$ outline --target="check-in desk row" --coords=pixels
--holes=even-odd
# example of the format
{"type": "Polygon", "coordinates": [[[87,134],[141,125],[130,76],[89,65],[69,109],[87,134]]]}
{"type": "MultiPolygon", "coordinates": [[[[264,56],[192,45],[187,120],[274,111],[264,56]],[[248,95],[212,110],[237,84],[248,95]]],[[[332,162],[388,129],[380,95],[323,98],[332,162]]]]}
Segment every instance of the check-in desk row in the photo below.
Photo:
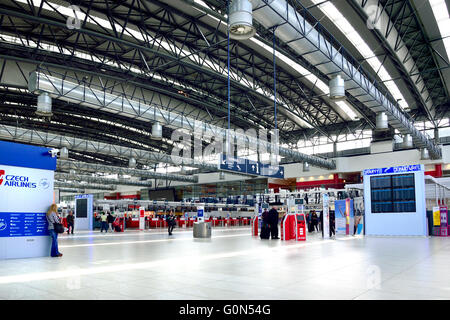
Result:
{"type": "MultiPolygon", "coordinates": [[[[235,218],[216,218],[212,217],[212,218],[205,219],[205,222],[211,222],[211,227],[230,226],[245,226],[250,225],[251,219],[247,217],[235,218]]],[[[163,228],[168,227],[166,220],[161,218],[151,218],[146,221],[146,228],[163,228]]],[[[184,217],[182,218],[177,218],[176,223],[177,227],[192,227],[197,220],[197,218],[188,218],[187,221],[184,217]]]]}

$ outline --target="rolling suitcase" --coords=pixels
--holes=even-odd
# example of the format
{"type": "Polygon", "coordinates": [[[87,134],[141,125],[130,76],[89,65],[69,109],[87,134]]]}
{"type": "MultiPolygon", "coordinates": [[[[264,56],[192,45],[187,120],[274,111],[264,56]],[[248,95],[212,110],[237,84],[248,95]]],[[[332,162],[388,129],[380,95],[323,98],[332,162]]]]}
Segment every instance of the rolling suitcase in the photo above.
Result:
{"type": "Polygon", "coordinates": [[[270,229],[267,224],[262,224],[260,236],[261,239],[269,239],[270,237],[270,229]]]}

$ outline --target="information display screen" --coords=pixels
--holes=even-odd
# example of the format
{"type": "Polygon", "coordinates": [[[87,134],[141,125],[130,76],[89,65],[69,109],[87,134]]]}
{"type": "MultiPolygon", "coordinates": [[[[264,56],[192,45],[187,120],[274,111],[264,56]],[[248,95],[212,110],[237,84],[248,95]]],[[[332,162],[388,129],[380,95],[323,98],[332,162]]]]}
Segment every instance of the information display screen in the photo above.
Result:
{"type": "Polygon", "coordinates": [[[305,220],[304,219],[304,215],[297,215],[297,221],[300,222],[304,222],[305,220]]]}
{"type": "Polygon", "coordinates": [[[414,174],[406,174],[402,175],[392,175],[376,176],[370,177],[371,193],[371,199],[372,213],[391,213],[412,212],[416,212],[415,189],[414,174]]]}
{"type": "Polygon", "coordinates": [[[76,217],[79,218],[87,218],[88,213],[87,211],[87,207],[88,199],[76,199],[76,217]]]}

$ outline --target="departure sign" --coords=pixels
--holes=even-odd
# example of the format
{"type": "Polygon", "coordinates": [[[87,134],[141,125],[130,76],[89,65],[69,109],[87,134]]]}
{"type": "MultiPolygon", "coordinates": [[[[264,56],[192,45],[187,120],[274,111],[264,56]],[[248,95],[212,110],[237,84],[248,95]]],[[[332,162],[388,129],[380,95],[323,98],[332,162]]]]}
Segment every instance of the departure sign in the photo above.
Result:
{"type": "Polygon", "coordinates": [[[274,166],[269,164],[265,164],[252,160],[240,158],[230,157],[226,155],[222,154],[220,155],[218,169],[244,174],[245,174],[275,178],[284,178],[284,166],[274,166]]]}
{"type": "Polygon", "coordinates": [[[383,168],[371,169],[367,169],[363,171],[364,175],[373,175],[384,174],[401,173],[412,172],[421,171],[422,169],[422,165],[418,164],[419,165],[409,165],[394,167],[383,168]]]}

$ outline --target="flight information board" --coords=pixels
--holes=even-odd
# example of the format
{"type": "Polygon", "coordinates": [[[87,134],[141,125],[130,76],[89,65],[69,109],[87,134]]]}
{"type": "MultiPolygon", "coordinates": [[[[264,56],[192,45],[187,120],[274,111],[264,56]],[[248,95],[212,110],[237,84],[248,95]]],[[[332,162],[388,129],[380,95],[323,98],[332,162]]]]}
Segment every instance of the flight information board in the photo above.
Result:
{"type": "Polygon", "coordinates": [[[88,199],[76,199],[76,217],[79,218],[87,218],[87,205],[88,199]]]}
{"type": "Polygon", "coordinates": [[[392,213],[415,212],[416,210],[415,187],[414,174],[404,174],[402,175],[386,175],[370,177],[371,199],[372,213],[392,213]]]}

